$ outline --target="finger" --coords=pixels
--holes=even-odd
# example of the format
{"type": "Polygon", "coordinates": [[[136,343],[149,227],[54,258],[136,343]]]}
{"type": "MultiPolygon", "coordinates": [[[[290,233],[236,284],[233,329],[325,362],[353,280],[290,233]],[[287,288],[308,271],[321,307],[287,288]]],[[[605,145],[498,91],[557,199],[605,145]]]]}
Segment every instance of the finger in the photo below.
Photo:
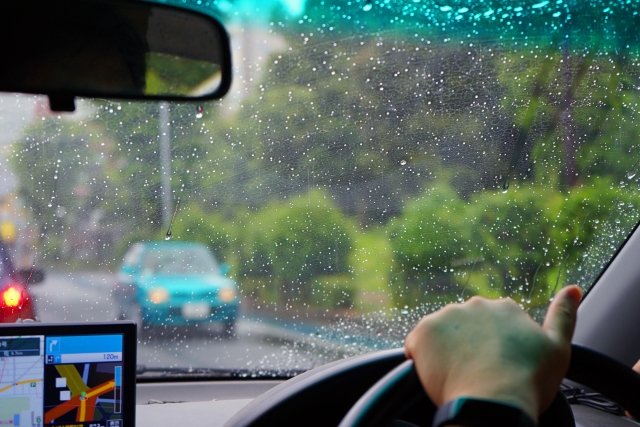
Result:
{"type": "Polygon", "coordinates": [[[405,353],[405,357],[408,359],[414,359],[414,351],[416,348],[417,340],[419,339],[418,334],[419,336],[419,329],[421,324],[424,320],[424,317],[407,335],[405,339],[404,347],[405,353]]]}
{"type": "Polygon", "coordinates": [[[565,345],[570,344],[575,325],[577,309],[580,303],[582,292],[579,287],[575,285],[571,285],[562,289],[554,298],[549,307],[544,321],[543,328],[551,339],[559,344],[565,345]]]}
{"type": "Polygon", "coordinates": [[[430,329],[429,325],[442,316],[444,312],[449,311],[454,307],[461,306],[457,303],[451,303],[436,311],[428,314],[423,317],[409,333],[405,339],[404,347],[405,353],[405,357],[408,359],[414,359],[415,354],[418,350],[417,346],[426,339],[424,336],[430,329]]]}
{"type": "Polygon", "coordinates": [[[405,357],[408,359],[413,359],[412,351],[412,347],[413,343],[411,340],[413,331],[407,335],[407,336],[405,340],[404,347],[405,357]]]}

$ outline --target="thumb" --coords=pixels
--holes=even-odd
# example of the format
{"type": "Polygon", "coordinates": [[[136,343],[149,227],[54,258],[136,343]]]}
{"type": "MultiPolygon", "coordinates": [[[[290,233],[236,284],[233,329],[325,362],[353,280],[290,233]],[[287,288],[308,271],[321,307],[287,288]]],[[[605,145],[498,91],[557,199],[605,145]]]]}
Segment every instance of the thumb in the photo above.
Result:
{"type": "Polygon", "coordinates": [[[549,337],[555,342],[562,345],[566,345],[570,344],[575,325],[577,309],[580,303],[582,292],[580,288],[575,285],[571,285],[560,290],[551,303],[549,307],[544,321],[543,328],[549,337]]]}

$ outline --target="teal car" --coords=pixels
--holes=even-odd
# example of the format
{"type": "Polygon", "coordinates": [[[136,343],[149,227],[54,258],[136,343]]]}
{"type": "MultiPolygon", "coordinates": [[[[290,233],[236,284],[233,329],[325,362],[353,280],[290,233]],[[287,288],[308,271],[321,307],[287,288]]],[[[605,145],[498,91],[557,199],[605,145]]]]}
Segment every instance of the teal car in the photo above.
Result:
{"type": "Polygon", "coordinates": [[[158,327],[189,326],[203,330],[220,329],[227,336],[234,336],[238,309],[237,285],[225,275],[227,268],[224,264],[220,265],[205,244],[164,241],[134,243],[130,248],[124,258],[120,269],[118,283],[113,293],[114,298],[118,301],[120,310],[119,318],[134,320],[138,325],[140,331],[150,331],[158,327]]]}

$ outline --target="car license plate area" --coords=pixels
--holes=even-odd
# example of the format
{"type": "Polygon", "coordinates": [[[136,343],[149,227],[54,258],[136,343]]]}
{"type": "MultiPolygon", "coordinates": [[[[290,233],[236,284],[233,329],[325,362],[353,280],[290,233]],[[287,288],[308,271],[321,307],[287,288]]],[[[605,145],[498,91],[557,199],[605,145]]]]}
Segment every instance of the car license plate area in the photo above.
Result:
{"type": "Polygon", "coordinates": [[[185,319],[203,319],[208,317],[211,313],[211,309],[209,305],[205,304],[187,304],[182,307],[182,314],[185,319]]]}

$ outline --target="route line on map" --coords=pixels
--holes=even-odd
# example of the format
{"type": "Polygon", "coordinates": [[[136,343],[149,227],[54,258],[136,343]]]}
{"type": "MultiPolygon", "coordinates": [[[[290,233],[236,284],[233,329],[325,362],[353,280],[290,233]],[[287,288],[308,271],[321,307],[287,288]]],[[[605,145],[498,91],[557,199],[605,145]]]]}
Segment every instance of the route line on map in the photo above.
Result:
{"type": "Polygon", "coordinates": [[[94,389],[86,394],[85,399],[81,400],[80,403],[78,421],[87,421],[87,418],[93,419],[93,414],[97,400],[98,396],[103,394],[114,389],[115,385],[115,381],[110,381],[105,384],[94,389]],[[87,403],[89,403],[89,413],[87,413],[87,403]]]}
{"type": "Polygon", "coordinates": [[[44,380],[40,379],[30,379],[28,380],[24,380],[13,383],[2,388],[0,388],[0,393],[10,389],[15,386],[31,383],[36,382],[41,382],[44,380]]]}
{"type": "Polygon", "coordinates": [[[66,401],[45,412],[45,424],[54,420],[74,409],[78,409],[76,421],[86,421],[86,418],[93,418],[96,403],[99,396],[108,392],[115,388],[115,380],[110,380],[88,390],[82,400],[81,400],[79,395],[74,396],[68,401],[66,401]]]}

